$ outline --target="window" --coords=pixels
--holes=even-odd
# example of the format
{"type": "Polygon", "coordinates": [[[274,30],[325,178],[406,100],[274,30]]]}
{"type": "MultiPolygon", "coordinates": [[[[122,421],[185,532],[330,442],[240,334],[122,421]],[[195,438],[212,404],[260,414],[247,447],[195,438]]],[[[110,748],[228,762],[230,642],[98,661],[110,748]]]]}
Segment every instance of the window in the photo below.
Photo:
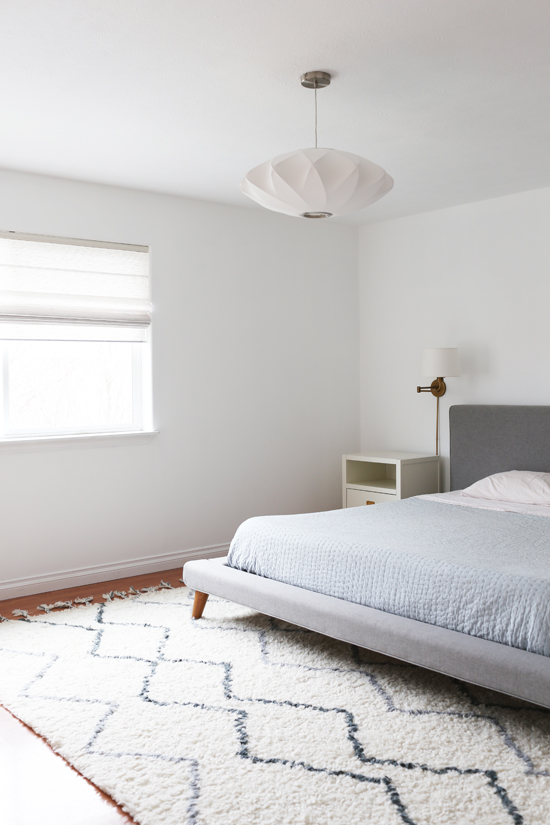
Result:
{"type": "Polygon", "coordinates": [[[0,440],[97,433],[137,432],[151,429],[150,368],[150,310],[148,272],[148,251],[146,247],[102,243],[0,232],[0,440]]]}

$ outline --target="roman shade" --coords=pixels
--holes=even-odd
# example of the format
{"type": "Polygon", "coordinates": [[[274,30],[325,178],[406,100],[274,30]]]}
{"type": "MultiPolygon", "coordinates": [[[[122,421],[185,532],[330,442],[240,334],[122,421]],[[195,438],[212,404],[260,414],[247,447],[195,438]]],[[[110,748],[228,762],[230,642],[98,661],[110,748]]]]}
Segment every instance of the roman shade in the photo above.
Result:
{"type": "Polygon", "coordinates": [[[72,324],[105,324],[125,327],[144,328],[150,324],[150,310],[147,247],[118,244],[104,244],[97,242],[0,232],[0,322],[14,324],[24,323],[72,324]]]}

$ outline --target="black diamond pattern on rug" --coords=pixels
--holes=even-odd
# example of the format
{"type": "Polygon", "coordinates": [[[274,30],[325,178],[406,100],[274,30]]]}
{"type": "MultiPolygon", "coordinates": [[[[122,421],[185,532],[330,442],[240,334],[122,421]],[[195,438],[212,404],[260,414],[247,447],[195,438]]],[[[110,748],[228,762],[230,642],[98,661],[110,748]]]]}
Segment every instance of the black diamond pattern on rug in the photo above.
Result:
{"type": "Polygon", "coordinates": [[[326,638],[220,600],[210,599],[203,620],[191,620],[191,593],[183,588],[0,625],[0,701],[40,733],[84,774],[109,793],[144,825],[249,825],[341,825],[378,824],[455,825],[541,825],[547,821],[546,802],[550,797],[550,713],[326,638]]]}

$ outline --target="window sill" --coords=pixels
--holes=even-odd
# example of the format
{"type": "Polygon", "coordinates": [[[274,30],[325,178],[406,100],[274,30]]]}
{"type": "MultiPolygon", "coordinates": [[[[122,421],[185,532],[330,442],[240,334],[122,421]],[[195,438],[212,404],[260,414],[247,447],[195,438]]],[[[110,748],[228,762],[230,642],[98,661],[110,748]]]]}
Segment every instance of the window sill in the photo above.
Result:
{"type": "Polygon", "coordinates": [[[115,446],[130,445],[148,443],[160,433],[152,429],[151,431],[103,433],[23,437],[0,439],[0,451],[9,450],[30,450],[59,447],[115,446]]]}

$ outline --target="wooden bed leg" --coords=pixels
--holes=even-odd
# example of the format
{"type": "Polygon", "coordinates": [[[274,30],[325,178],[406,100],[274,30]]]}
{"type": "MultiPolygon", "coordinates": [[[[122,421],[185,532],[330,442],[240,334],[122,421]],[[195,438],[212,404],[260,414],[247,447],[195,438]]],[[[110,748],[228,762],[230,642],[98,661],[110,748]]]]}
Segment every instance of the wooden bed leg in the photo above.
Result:
{"type": "Polygon", "coordinates": [[[194,601],[193,606],[192,614],[192,618],[197,619],[201,619],[209,594],[203,593],[199,591],[195,591],[194,601]]]}

